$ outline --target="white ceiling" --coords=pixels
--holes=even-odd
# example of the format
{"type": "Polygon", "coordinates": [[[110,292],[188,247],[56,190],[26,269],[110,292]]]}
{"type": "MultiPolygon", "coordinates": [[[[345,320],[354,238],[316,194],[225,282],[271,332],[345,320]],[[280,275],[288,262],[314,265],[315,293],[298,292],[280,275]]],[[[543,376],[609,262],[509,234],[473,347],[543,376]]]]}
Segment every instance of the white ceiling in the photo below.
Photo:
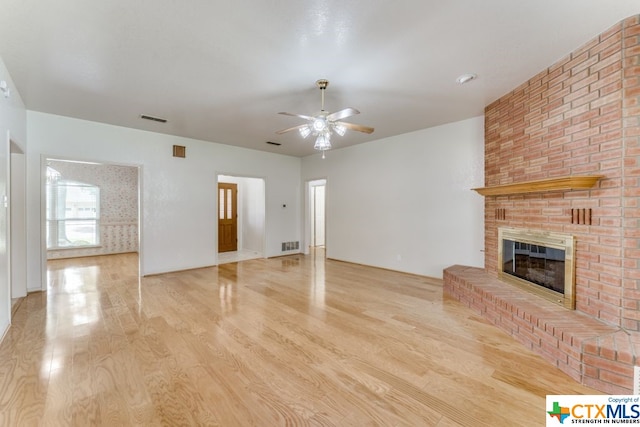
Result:
{"type": "Polygon", "coordinates": [[[481,115],[485,106],[628,16],[640,13],[640,0],[315,0],[227,1],[205,0],[55,0],[0,0],[0,53],[28,109],[296,156],[313,154],[312,137],[304,140],[295,132],[276,136],[275,131],[302,123],[298,118],[276,114],[281,111],[312,115],[320,109],[320,93],[314,83],[319,78],[329,79],[325,105],[329,112],[352,106],[362,112],[346,121],[376,127],[372,135],[353,132],[332,138],[334,149],[481,115]],[[477,73],[478,79],[461,86],[454,81],[460,73],[477,73]],[[166,125],[142,120],[141,113],[166,118],[166,125]],[[281,142],[278,148],[265,141],[281,142]]]}

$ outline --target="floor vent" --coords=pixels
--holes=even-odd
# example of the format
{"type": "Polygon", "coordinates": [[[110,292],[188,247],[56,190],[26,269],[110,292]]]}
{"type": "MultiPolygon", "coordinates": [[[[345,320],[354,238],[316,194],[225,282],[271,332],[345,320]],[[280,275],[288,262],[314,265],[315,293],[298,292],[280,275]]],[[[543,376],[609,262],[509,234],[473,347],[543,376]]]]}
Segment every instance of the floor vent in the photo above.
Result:
{"type": "Polygon", "coordinates": [[[284,251],[299,250],[299,241],[295,241],[291,242],[282,242],[282,249],[281,249],[284,253],[284,251]]]}

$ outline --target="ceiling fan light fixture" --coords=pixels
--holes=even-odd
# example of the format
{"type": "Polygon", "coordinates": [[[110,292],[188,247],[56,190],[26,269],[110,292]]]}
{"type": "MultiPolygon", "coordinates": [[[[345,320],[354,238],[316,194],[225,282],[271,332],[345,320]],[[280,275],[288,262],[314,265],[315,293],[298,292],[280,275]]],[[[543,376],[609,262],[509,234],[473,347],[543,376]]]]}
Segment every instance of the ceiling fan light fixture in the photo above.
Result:
{"type": "Polygon", "coordinates": [[[310,127],[308,126],[304,126],[300,128],[299,127],[299,132],[303,139],[308,137],[311,133],[312,131],[310,127]]]}
{"type": "Polygon", "coordinates": [[[347,130],[345,126],[340,123],[335,123],[333,126],[333,131],[335,131],[338,135],[343,136],[345,135],[346,131],[347,130]]]}
{"type": "Polygon", "coordinates": [[[322,151],[330,149],[331,147],[330,136],[325,133],[321,133],[317,138],[314,147],[314,149],[318,150],[322,150],[322,151]]]}
{"type": "Polygon", "coordinates": [[[321,132],[325,130],[327,126],[326,120],[322,117],[315,117],[312,123],[313,129],[313,130],[317,132],[321,132]]]}

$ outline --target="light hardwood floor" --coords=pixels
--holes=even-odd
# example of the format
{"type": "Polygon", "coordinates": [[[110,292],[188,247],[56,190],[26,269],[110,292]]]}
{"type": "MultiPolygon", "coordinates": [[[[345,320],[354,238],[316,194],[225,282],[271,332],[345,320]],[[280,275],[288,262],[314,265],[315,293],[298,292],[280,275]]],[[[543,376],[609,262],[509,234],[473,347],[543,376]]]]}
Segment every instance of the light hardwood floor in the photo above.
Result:
{"type": "Polygon", "coordinates": [[[0,347],[0,426],[62,425],[304,426],[528,426],[545,425],[545,394],[599,394],[580,385],[453,300],[442,296],[442,281],[328,260],[320,256],[296,256],[256,260],[138,279],[136,254],[49,261],[48,292],[31,294],[19,305],[11,328],[0,347]]]}

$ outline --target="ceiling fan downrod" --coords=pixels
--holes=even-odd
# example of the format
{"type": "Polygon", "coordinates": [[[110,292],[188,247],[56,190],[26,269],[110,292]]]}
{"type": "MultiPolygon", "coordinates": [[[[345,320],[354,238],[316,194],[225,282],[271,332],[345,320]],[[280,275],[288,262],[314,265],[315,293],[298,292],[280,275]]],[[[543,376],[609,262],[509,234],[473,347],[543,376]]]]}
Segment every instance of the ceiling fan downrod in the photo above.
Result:
{"type": "Polygon", "coordinates": [[[325,111],[324,108],[324,92],[327,87],[328,87],[329,81],[325,79],[320,79],[316,81],[317,88],[318,87],[321,91],[321,111],[325,111]]]}

